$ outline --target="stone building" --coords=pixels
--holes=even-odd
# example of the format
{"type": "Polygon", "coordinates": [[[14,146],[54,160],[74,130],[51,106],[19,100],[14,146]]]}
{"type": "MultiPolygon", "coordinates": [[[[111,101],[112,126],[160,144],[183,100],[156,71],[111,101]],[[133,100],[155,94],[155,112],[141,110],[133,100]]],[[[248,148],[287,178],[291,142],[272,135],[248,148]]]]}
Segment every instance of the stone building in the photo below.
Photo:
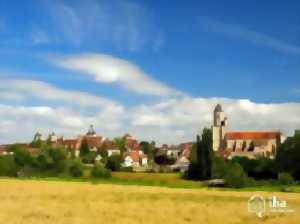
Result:
{"type": "Polygon", "coordinates": [[[213,150],[218,154],[222,156],[230,159],[235,156],[245,156],[249,158],[254,158],[257,156],[262,156],[270,158],[274,158],[279,143],[280,145],[281,137],[281,133],[278,131],[228,131],[228,121],[222,108],[219,103],[215,108],[213,116],[213,124],[212,128],[213,138],[213,150]]]}

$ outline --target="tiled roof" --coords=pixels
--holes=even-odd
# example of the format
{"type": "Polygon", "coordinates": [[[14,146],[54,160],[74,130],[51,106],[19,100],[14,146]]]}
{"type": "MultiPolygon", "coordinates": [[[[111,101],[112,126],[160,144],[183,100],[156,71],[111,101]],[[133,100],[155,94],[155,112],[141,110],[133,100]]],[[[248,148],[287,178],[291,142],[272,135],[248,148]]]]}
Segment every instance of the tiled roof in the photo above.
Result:
{"type": "Polygon", "coordinates": [[[254,132],[228,132],[225,134],[225,138],[228,139],[276,139],[280,138],[281,133],[279,132],[272,132],[254,131],[256,132],[252,131],[254,132]]]}
{"type": "Polygon", "coordinates": [[[89,147],[90,148],[99,148],[101,147],[103,142],[103,138],[100,136],[95,136],[97,137],[91,136],[86,136],[84,139],[86,140],[89,147]]]}
{"type": "Polygon", "coordinates": [[[134,150],[130,152],[130,156],[133,161],[135,162],[139,162],[139,152],[135,150],[134,150]]]}
{"type": "Polygon", "coordinates": [[[104,141],[103,144],[104,145],[106,149],[117,149],[117,148],[114,142],[107,139],[107,140],[104,141]]]}

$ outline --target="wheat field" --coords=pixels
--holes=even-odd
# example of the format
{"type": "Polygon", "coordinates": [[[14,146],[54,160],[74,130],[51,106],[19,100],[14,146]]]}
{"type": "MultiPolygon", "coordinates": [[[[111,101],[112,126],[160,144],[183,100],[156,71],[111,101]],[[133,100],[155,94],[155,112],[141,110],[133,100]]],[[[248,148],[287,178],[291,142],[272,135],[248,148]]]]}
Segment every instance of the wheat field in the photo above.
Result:
{"type": "Polygon", "coordinates": [[[254,214],[247,213],[247,202],[250,196],[254,194],[253,192],[241,192],[201,189],[177,189],[161,187],[131,186],[104,184],[95,184],[80,182],[47,181],[29,180],[0,179],[0,224],[35,224],[39,223],[48,224],[95,224],[100,223],[107,224],[114,223],[119,224],[126,223],[130,224],[143,223],[163,224],[202,223],[226,224],[227,223],[256,223],[300,224],[300,194],[296,193],[271,193],[269,192],[259,193],[265,196],[270,196],[275,195],[279,198],[286,200],[288,204],[295,212],[282,214],[268,214],[262,219],[257,218],[254,214]]]}

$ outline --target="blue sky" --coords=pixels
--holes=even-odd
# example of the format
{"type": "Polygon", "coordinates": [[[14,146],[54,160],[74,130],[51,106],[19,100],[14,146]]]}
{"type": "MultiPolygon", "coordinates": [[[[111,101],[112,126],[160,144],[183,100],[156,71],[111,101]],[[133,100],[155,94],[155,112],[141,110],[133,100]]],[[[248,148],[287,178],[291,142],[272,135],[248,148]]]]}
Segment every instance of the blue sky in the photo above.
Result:
{"type": "Polygon", "coordinates": [[[0,112],[4,117],[0,123],[0,142],[28,140],[36,129],[42,129],[46,132],[52,130],[65,135],[75,135],[85,130],[89,123],[95,123],[99,133],[110,137],[127,132],[131,132],[140,138],[148,140],[153,139],[159,142],[174,142],[192,139],[196,131],[201,127],[210,125],[210,113],[214,105],[219,102],[226,105],[232,116],[232,128],[247,129],[282,129],[287,133],[300,126],[298,117],[300,98],[300,1],[174,1],[127,1],[109,0],[67,1],[34,0],[22,1],[0,0],[0,94],[0,112]],[[26,119],[26,124],[16,137],[11,136],[17,129],[17,121],[26,119]],[[84,97],[101,101],[105,100],[106,104],[84,105],[84,97]],[[291,120],[277,120],[283,110],[291,120]],[[113,106],[116,114],[108,119],[107,114],[115,114],[105,110],[113,106]],[[83,100],[77,104],[71,96],[78,94],[83,100]],[[21,111],[8,117],[4,113],[11,110],[21,111]],[[70,119],[62,122],[55,121],[54,114],[60,115],[59,119],[70,119]],[[38,125],[34,121],[34,116],[41,116],[38,125]],[[109,123],[105,124],[98,119],[106,119],[109,123]],[[52,94],[57,94],[55,100],[52,94]]]}

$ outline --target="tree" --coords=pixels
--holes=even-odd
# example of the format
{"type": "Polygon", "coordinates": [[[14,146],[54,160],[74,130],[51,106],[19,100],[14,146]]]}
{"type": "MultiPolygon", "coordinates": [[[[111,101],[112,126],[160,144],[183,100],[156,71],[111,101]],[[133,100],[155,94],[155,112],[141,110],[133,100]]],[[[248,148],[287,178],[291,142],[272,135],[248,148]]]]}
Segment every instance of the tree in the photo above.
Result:
{"type": "Polygon", "coordinates": [[[190,159],[190,163],[189,168],[187,171],[186,176],[188,179],[199,180],[206,180],[211,178],[212,174],[212,133],[210,129],[204,128],[203,131],[202,136],[202,140],[198,134],[197,137],[195,146],[193,146],[190,159]]]}
{"type": "Polygon", "coordinates": [[[165,154],[160,154],[162,155],[159,155],[154,158],[154,162],[159,165],[173,165],[175,163],[175,159],[174,157],[170,157],[165,154]]]}
{"type": "Polygon", "coordinates": [[[72,161],[69,169],[70,174],[74,177],[79,177],[83,175],[83,167],[82,163],[80,159],[76,159],[72,161]]]}
{"type": "Polygon", "coordinates": [[[116,146],[120,151],[121,156],[123,156],[123,154],[126,150],[125,139],[124,137],[117,137],[113,139],[114,143],[116,146]]]}
{"type": "Polygon", "coordinates": [[[203,175],[204,180],[205,179],[209,179],[211,178],[212,168],[212,147],[212,133],[211,129],[205,128],[203,129],[202,138],[202,144],[204,160],[204,164],[203,166],[205,167],[203,175]]]}
{"type": "Polygon", "coordinates": [[[102,156],[101,157],[101,161],[104,163],[102,164],[106,164],[108,157],[108,153],[106,148],[101,148],[97,150],[98,155],[102,156]]]}
{"type": "Polygon", "coordinates": [[[90,150],[86,139],[83,139],[82,143],[80,147],[80,157],[87,156],[85,155],[89,154],[90,150]]]}
{"type": "Polygon", "coordinates": [[[231,161],[241,165],[248,176],[258,180],[263,179],[276,179],[277,177],[277,172],[274,160],[265,157],[259,156],[261,157],[257,157],[254,159],[250,159],[246,157],[234,157],[231,161]]]}
{"type": "Polygon", "coordinates": [[[153,145],[148,142],[144,141],[143,140],[140,144],[140,147],[142,151],[143,151],[146,156],[147,154],[148,159],[151,160],[153,159],[154,155],[154,150],[153,145]]]}
{"type": "Polygon", "coordinates": [[[27,165],[29,166],[33,165],[34,161],[33,163],[34,158],[31,156],[29,152],[28,152],[23,148],[19,148],[15,150],[14,155],[14,159],[17,165],[18,164],[19,166],[23,166],[27,165]]]}
{"type": "Polygon", "coordinates": [[[97,152],[93,151],[90,152],[86,154],[81,157],[82,158],[82,162],[85,163],[90,164],[94,163],[97,156],[97,152]]]}
{"type": "Polygon", "coordinates": [[[284,173],[279,173],[278,178],[279,183],[283,185],[289,185],[294,183],[294,179],[293,178],[289,173],[286,173],[282,172],[284,173]]]}
{"type": "Polygon", "coordinates": [[[11,155],[2,155],[4,156],[0,156],[0,176],[4,176],[17,177],[18,171],[19,171],[21,167],[17,165],[15,161],[13,156],[11,155]]]}
{"type": "Polygon", "coordinates": [[[113,155],[109,157],[106,164],[106,168],[110,169],[112,171],[120,171],[121,168],[122,158],[120,155],[113,155]]]}
{"type": "Polygon", "coordinates": [[[244,171],[242,167],[237,163],[228,163],[226,169],[226,173],[224,178],[225,180],[225,185],[228,187],[240,188],[245,186],[247,182],[247,176],[244,171]]]}
{"type": "Polygon", "coordinates": [[[299,164],[300,158],[300,133],[295,132],[294,136],[293,137],[289,137],[281,144],[279,146],[277,151],[275,160],[277,168],[279,172],[287,172],[291,174],[296,180],[300,180],[300,162],[299,164]]]}
{"type": "Polygon", "coordinates": [[[193,143],[192,146],[189,158],[190,162],[196,164],[197,162],[197,144],[195,143],[193,143]]]}
{"type": "Polygon", "coordinates": [[[31,147],[34,148],[40,148],[42,145],[41,135],[38,131],[34,136],[33,140],[30,144],[31,147]]]}
{"type": "Polygon", "coordinates": [[[98,178],[107,178],[111,177],[111,173],[110,170],[105,168],[102,163],[98,162],[96,162],[93,167],[91,173],[93,177],[98,178]]]}
{"type": "Polygon", "coordinates": [[[38,140],[35,140],[30,143],[30,146],[33,148],[40,148],[42,146],[42,142],[39,138],[38,140]]]}
{"type": "Polygon", "coordinates": [[[203,155],[201,145],[201,140],[199,135],[197,135],[196,142],[197,143],[193,145],[190,158],[190,163],[188,169],[185,174],[185,177],[188,179],[194,180],[198,180],[202,179],[203,173],[203,155]]]}

